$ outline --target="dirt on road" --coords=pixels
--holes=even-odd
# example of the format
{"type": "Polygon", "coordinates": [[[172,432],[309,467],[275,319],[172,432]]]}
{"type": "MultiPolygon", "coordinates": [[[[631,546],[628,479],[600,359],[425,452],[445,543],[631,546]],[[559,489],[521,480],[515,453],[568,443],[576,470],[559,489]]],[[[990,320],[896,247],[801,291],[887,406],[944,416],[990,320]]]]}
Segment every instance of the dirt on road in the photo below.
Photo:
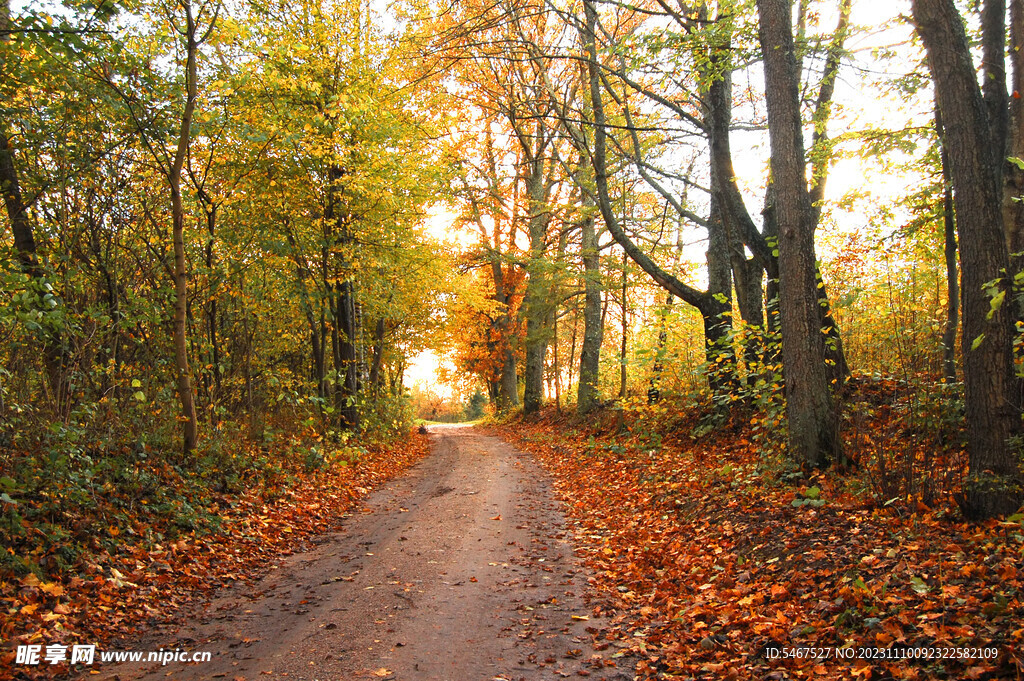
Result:
{"type": "Polygon", "coordinates": [[[432,426],[432,456],[373,494],[345,520],[339,532],[322,536],[313,550],[293,555],[271,567],[266,577],[252,586],[228,589],[174,633],[158,634],[150,641],[131,644],[136,649],[210,651],[213,660],[204,663],[108,664],[97,678],[113,680],[218,679],[249,681],[278,678],[312,681],[346,681],[350,679],[393,679],[397,681],[488,681],[496,679],[531,681],[581,676],[604,681],[627,681],[633,678],[632,665],[615,647],[600,643],[602,620],[592,617],[583,599],[587,575],[572,553],[571,537],[545,475],[525,452],[468,427],[432,426]]]}

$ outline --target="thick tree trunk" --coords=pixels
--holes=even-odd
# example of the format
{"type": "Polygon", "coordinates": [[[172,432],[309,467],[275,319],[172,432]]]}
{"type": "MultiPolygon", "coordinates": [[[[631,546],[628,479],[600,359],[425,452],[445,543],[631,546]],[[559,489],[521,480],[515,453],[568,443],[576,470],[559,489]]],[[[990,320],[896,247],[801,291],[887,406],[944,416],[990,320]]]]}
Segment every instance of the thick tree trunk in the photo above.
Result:
{"type": "MultiPolygon", "coordinates": [[[[763,297],[763,273],[767,264],[774,262],[775,258],[762,235],[756,230],[736,183],[731,151],[730,131],[732,107],[732,75],[727,70],[719,78],[711,74],[705,105],[705,116],[711,156],[712,228],[722,232],[724,236],[709,234],[709,263],[712,242],[716,252],[723,248],[728,261],[735,288],[740,315],[744,322],[753,329],[764,329],[763,297]],[[749,246],[754,254],[750,259],[746,257],[744,245],[749,246]]],[[[763,360],[767,351],[756,335],[743,349],[748,366],[755,366],[763,360]]],[[[729,58],[726,44],[724,57],[719,49],[712,52],[712,62],[729,58]]],[[[719,272],[718,277],[729,276],[719,272]]],[[[723,288],[721,280],[717,288],[723,288]]]]}
{"type": "MultiPolygon", "coordinates": [[[[1021,431],[1013,364],[1014,306],[1008,301],[993,308],[994,299],[985,288],[995,281],[999,297],[1011,295],[1008,279],[1009,259],[1003,227],[1000,144],[993,140],[992,114],[977,82],[963,21],[952,0],[913,0],[914,22],[925,46],[944,125],[944,139],[948,148],[962,270],[963,335],[962,339],[969,466],[962,501],[963,512],[970,518],[979,519],[1015,512],[1023,500],[1020,455],[1010,440],[1021,431]]],[[[985,73],[997,71],[994,64],[987,63],[985,73]]]]}
{"type": "Polygon", "coordinates": [[[512,321],[510,312],[508,307],[511,299],[510,293],[507,289],[501,263],[496,254],[492,261],[492,273],[495,284],[495,300],[504,307],[502,314],[493,324],[501,345],[501,360],[496,405],[499,411],[503,411],[517,407],[519,403],[518,392],[518,380],[515,353],[512,343],[512,321]]]}
{"type": "Polygon", "coordinates": [[[728,237],[722,219],[722,211],[717,200],[713,195],[708,228],[708,248],[706,254],[708,269],[708,290],[706,302],[701,309],[704,322],[709,381],[712,392],[717,394],[731,390],[736,387],[736,358],[730,335],[732,327],[732,279],[728,237]]]}
{"type": "Polygon", "coordinates": [[[787,0],[757,0],[760,22],[760,38],[764,59],[765,81],[771,151],[771,169],[777,200],[780,304],[790,455],[812,466],[822,466],[841,456],[838,421],[825,365],[825,349],[818,296],[814,242],[814,217],[806,182],[806,166],[799,98],[799,84],[791,25],[790,4],[787,0]]]}
{"type": "Polygon", "coordinates": [[[339,413],[342,426],[357,430],[359,426],[359,415],[356,403],[358,392],[358,376],[356,339],[357,325],[355,310],[355,294],[353,284],[349,279],[340,284],[337,302],[338,315],[336,319],[340,331],[339,364],[335,367],[339,374],[339,413]]]}
{"type": "MultiPolygon", "coordinates": [[[[1007,149],[1008,156],[1017,159],[1024,159],[1024,2],[1010,2],[1010,31],[1011,91],[1016,94],[1010,101],[1007,149]]],[[[1024,202],[1019,200],[1024,194],[1024,170],[1014,163],[1007,163],[1005,169],[1003,204],[1004,222],[1008,247],[1012,259],[1013,271],[1017,272],[1021,270],[1020,258],[1014,258],[1013,254],[1024,252],[1024,202]]],[[[1024,312],[1018,310],[1018,315],[1024,318],[1024,312]]]]}

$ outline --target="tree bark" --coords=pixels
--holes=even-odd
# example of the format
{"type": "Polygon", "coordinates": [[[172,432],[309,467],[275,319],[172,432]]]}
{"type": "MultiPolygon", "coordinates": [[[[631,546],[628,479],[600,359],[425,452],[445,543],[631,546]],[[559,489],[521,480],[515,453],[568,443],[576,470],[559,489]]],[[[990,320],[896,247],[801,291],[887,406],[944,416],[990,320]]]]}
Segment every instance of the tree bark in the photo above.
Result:
{"type": "Polygon", "coordinates": [[[515,353],[510,335],[512,331],[512,320],[509,308],[511,297],[506,285],[499,254],[495,253],[492,257],[492,272],[495,284],[495,298],[497,302],[503,305],[503,313],[495,323],[495,329],[501,344],[501,365],[498,383],[497,404],[499,412],[519,406],[518,389],[518,380],[515,353]]]}
{"type": "MultiPolygon", "coordinates": [[[[1018,159],[1024,159],[1024,2],[1010,2],[1010,35],[1011,89],[1013,93],[1009,106],[1009,120],[1007,130],[1007,152],[1009,156],[1018,159]]],[[[1008,247],[1014,272],[1021,271],[1020,258],[1013,255],[1024,251],[1024,203],[1018,199],[1024,195],[1024,170],[1014,163],[1008,163],[1005,167],[1006,171],[1003,201],[1004,223],[1008,247]]],[[[1019,316],[1024,317],[1024,313],[1018,310],[1019,316]]]]}
{"type": "Polygon", "coordinates": [[[368,379],[371,387],[371,391],[375,400],[380,396],[380,378],[384,352],[384,341],[386,329],[385,319],[382,316],[375,325],[374,336],[373,357],[370,371],[368,379]]]}
{"type": "MultiPolygon", "coordinates": [[[[1020,433],[1020,406],[1017,401],[1013,363],[1014,307],[1009,300],[999,306],[986,289],[995,281],[995,296],[1012,295],[1008,274],[1009,258],[1003,225],[1000,144],[993,143],[992,114],[978,84],[963,21],[952,0],[913,0],[913,18],[926,50],[944,126],[944,139],[948,148],[962,272],[963,334],[962,339],[969,469],[960,505],[968,518],[979,519],[1015,512],[1023,500],[1020,454],[1010,440],[1020,433]]],[[[988,62],[986,72],[995,66],[988,62]]]]}
{"type": "MultiPolygon", "coordinates": [[[[675,298],[671,293],[667,293],[658,315],[659,328],[654,361],[653,363],[648,391],[648,402],[652,404],[661,399],[661,382],[668,342],[668,322],[673,306],[675,298]]],[[[684,245],[682,225],[678,225],[676,229],[676,238],[671,269],[674,274],[677,270],[684,245]]]]}
{"type": "Polygon", "coordinates": [[[628,304],[627,295],[628,273],[627,267],[628,263],[627,254],[623,252],[622,262],[621,283],[621,337],[619,362],[620,366],[620,382],[618,396],[620,400],[624,400],[627,394],[627,382],[628,374],[627,367],[628,317],[628,304]]]}
{"type": "Polygon", "coordinates": [[[799,97],[799,83],[791,24],[790,3],[786,0],[757,0],[760,23],[760,39],[764,61],[766,97],[771,151],[771,169],[776,195],[776,207],[779,230],[779,290],[790,455],[813,467],[825,465],[841,456],[837,415],[827,376],[818,292],[814,243],[814,216],[806,181],[806,168],[799,97]]]}
{"type": "Polygon", "coordinates": [[[335,283],[328,282],[327,263],[331,257],[331,250],[325,246],[323,253],[325,264],[325,285],[331,317],[332,347],[335,373],[334,390],[334,405],[340,426],[354,430],[359,428],[359,415],[356,403],[358,388],[358,374],[356,341],[357,327],[355,307],[355,294],[349,252],[354,242],[348,216],[339,204],[340,184],[344,174],[342,168],[337,165],[329,167],[327,194],[324,215],[325,244],[335,243],[340,253],[333,275],[335,283]]]}

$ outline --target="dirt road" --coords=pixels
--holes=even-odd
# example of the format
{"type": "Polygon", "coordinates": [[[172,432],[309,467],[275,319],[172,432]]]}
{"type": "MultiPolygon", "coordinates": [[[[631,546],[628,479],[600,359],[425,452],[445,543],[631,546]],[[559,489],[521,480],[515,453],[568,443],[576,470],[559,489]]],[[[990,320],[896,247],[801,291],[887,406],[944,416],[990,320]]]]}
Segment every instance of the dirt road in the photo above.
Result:
{"type": "Polygon", "coordinates": [[[394,679],[398,681],[486,681],[497,679],[533,681],[581,676],[608,681],[622,681],[634,678],[627,659],[613,657],[618,648],[590,645],[602,621],[591,618],[582,598],[587,577],[573,555],[569,536],[545,474],[526,455],[499,440],[464,427],[432,427],[433,454],[404,476],[374,493],[345,521],[340,532],[324,536],[314,550],[288,557],[251,588],[230,589],[176,633],[147,642],[146,646],[212,652],[211,662],[152,665],[109,664],[98,678],[114,680],[219,679],[254,681],[269,678],[305,680],[394,679]]]}

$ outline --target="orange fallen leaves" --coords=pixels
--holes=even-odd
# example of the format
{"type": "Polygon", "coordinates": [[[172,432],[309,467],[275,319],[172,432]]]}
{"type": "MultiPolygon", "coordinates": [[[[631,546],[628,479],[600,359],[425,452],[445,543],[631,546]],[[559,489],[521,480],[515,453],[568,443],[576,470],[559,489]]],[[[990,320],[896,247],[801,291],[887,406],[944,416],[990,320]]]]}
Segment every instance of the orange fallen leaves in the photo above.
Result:
{"type": "MultiPolygon", "coordinates": [[[[42,581],[33,573],[19,579],[0,574],[0,641],[13,644],[0,650],[0,679],[14,666],[15,653],[12,647],[21,644],[95,644],[101,648],[113,641],[132,642],[146,626],[171,621],[176,610],[230,581],[254,579],[267,569],[275,558],[295,552],[304,539],[331,529],[356,502],[378,484],[404,471],[428,452],[427,438],[414,435],[388,448],[375,448],[355,466],[342,466],[309,474],[297,473],[294,485],[272,500],[250,492],[234,496],[224,495],[215,505],[221,517],[221,531],[215,535],[189,536],[164,544],[146,545],[142,537],[162,531],[160,527],[140,527],[131,533],[111,532],[119,540],[117,553],[88,556],[76,573],[65,575],[61,581],[42,581]]],[[[30,668],[19,666],[18,671],[41,677],[67,675],[67,664],[30,668]]]]}
{"type": "Polygon", "coordinates": [[[590,581],[599,596],[596,612],[615,614],[621,640],[643,640],[643,645],[630,648],[646,658],[637,670],[641,679],[700,678],[809,678],[842,679],[1015,678],[1024,668],[1024,585],[1019,581],[1024,550],[1024,531],[1019,523],[969,525],[932,507],[900,517],[874,510],[862,500],[841,495],[845,485],[839,473],[825,472],[792,487],[764,473],[751,442],[731,430],[672,441],[653,450],[630,432],[619,435],[598,425],[576,433],[564,422],[549,417],[500,429],[503,437],[532,452],[552,476],[573,523],[579,552],[595,573],[590,581]],[[902,660],[900,650],[953,650],[924,661],[902,660]],[[804,650],[800,657],[769,659],[764,652],[771,644],[790,651],[804,650]],[[821,506],[791,502],[821,497],[829,501],[821,506]],[[990,658],[964,657],[964,650],[990,658]]]}

